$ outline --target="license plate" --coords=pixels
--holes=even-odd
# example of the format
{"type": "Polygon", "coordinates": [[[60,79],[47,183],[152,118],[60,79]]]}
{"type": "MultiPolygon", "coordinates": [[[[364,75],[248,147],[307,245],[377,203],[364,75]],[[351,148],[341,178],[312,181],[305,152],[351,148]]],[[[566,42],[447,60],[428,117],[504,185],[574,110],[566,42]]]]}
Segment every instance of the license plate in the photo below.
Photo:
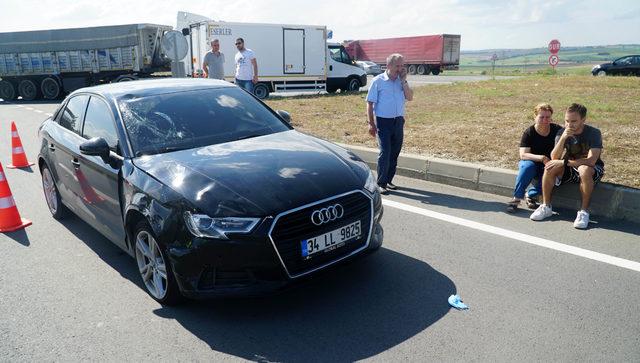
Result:
{"type": "Polygon", "coordinates": [[[360,220],[321,235],[301,241],[302,257],[306,259],[310,258],[313,255],[322,252],[329,252],[345,245],[348,240],[356,239],[362,235],[360,220]]]}

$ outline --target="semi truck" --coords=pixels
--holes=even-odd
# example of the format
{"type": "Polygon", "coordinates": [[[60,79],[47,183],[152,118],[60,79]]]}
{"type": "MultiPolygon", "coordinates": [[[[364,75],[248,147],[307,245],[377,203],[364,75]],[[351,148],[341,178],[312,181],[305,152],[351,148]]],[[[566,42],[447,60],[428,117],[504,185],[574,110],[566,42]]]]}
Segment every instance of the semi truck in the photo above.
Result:
{"type": "Polygon", "coordinates": [[[179,12],[176,27],[187,37],[188,53],[180,62],[181,67],[173,76],[199,77],[204,74],[202,63],[206,53],[211,50],[210,42],[214,39],[219,39],[220,51],[225,55],[224,72],[225,80],[233,82],[235,74],[235,65],[234,56],[238,52],[234,42],[238,38],[243,38],[245,46],[255,53],[258,65],[258,83],[254,85],[254,93],[258,98],[265,99],[272,92],[280,92],[321,91],[334,92],[340,89],[344,91],[356,91],[367,84],[366,73],[354,63],[347,53],[342,44],[327,42],[327,27],[322,25],[300,25],[228,22],[212,20],[200,15],[183,12],[179,12]]]}
{"type": "Polygon", "coordinates": [[[55,99],[78,88],[102,83],[128,81],[151,76],[155,72],[171,72],[171,61],[162,52],[161,43],[163,35],[168,31],[173,30],[171,26],[151,24],[130,24],[126,25],[0,33],[0,98],[11,101],[19,96],[24,100],[34,100],[40,98],[55,99]]]}
{"type": "Polygon", "coordinates": [[[387,56],[393,53],[403,54],[408,73],[425,75],[430,73],[437,76],[443,69],[458,69],[460,57],[460,49],[461,35],[440,34],[432,35],[393,38],[346,41],[344,45],[346,50],[353,59],[360,61],[371,61],[385,67],[387,56]]]}

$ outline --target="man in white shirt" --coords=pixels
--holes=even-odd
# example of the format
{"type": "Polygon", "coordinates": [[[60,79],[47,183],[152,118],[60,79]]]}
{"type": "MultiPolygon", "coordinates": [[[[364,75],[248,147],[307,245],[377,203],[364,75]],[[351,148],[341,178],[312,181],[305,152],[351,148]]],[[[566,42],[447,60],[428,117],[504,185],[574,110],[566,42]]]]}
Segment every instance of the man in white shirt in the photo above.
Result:
{"type": "Polygon", "coordinates": [[[243,38],[238,38],[235,43],[238,51],[235,56],[236,69],[235,76],[235,83],[242,88],[251,93],[253,93],[253,87],[258,81],[258,70],[257,61],[252,50],[245,48],[243,38]]]}

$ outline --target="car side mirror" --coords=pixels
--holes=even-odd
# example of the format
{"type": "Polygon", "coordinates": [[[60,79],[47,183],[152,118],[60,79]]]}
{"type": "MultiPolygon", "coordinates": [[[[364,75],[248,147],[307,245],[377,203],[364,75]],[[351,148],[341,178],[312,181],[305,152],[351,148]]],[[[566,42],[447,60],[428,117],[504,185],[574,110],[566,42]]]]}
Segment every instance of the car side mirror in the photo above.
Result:
{"type": "Polygon", "coordinates": [[[282,110],[277,110],[276,112],[283,120],[289,124],[291,123],[291,118],[290,114],[286,111],[282,110]]]}
{"type": "Polygon", "coordinates": [[[188,36],[190,33],[190,29],[188,28],[183,28],[181,31],[184,36],[188,36]]]}
{"type": "Polygon", "coordinates": [[[106,140],[101,137],[95,137],[91,139],[84,142],[80,145],[80,153],[85,155],[98,156],[107,164],[111,162],[109,155],[111,151],[109,148],[109,145],[106,140]]]}

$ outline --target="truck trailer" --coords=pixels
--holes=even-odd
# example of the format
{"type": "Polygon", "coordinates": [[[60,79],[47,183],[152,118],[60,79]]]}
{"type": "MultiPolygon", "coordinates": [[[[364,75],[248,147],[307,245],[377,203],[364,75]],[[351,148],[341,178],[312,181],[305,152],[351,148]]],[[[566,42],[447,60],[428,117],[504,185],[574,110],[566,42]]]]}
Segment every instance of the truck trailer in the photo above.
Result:
{"type": "Polygon", "coordinates": [[[347,41],[344,46],[350,56],[356,60],[369,61],[385,66],[387,56],[393,53],[403,54],[408,73],[425,75],[431,73],[436,76],[444,69],[458,69],[460,56],[460,49],[461,35],[441,34],[433,35],[379,39],[347,41]]]}
{"type": "Polygon", "coordinates": [[[0,33],[0,98],[11,101],[19,96],[24,100],[32,100],[40,98],[55,99],[66,93],[82,87],[109,82],[129,81],[150,76],[153,72],[171,72],[171,60],[164,55],[161,49],[161,42],[163,34],[173,28],[169,26],[150,24],[129,24],[112,26],[0,33]]]}
{"type": "Polygon", "coordinates": [[[258,82],[254,87],[254,94],[260,99],[266,98],[272,92],[280,92],[321,91],[334,92],[339,89],[346,91],[358,91],[367,81],[365,72],[354,64],[341,44],[327,43],[327,26],[317,25],[269,24],[259,23],[246,23],[215,21],[199,15],[179,11],[176,28],[186,36],[189,52],[180,62],[182,76],[199,77],[204,74],[202,63],[206,53],[211,50],[210,42],[215,39],[219,40],[221,52],[225,55],[224,72],[225,80],[233,82],[235,74],[235,63],[234,58],[237,51],[235,44],[236,38],[244,38],[246,48],[254,51],[258,65],[258,82]]]}

